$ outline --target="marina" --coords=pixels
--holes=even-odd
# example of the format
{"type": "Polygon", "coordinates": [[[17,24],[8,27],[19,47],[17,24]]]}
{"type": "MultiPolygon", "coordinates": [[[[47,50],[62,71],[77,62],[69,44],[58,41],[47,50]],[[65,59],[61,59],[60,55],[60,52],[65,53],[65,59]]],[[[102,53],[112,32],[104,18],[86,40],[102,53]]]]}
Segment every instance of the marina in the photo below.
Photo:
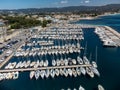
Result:
{"type": "Polygon", "coordinates": [[[0,3],[0,50],[0,90],[120,90],[120,71],[119,73],[120,65],[120,4],[120,0],[66,0],[34,0],[34,2],[31,0],[1,0],[0,3]]]}
{"type": "MultiPolygon", "coordinates": [[[[101,76],[101,72],[99,72],[99,66],[96,60],[98,59],[91,60],[87,54],[87,53],[91,53],[86,50],[86,49],[90,49],[85,46],[86,41],[85,43],[84,39],[87,39],[84,37],[85,33],[84,29],[91,29],[90,27],[85,28],[81,28],[81,25],[74,25],[66,24],[66,25],[64,28],[63,26],[58,28],[58,27],[51,28],[47,30],[39,31],[39,30],[35,32],[30,32],[32,33],[30,38],[22,43],[16,50],[7,51],[8,55],[7,56],[6,62],[2,63],[1,62],[0,76],[0,80],[3,81],[12,79],[15,80],[19,80],[20,77],[21,79],[21,73],[27,73],[27,78],[28,76],[30,81],[34,80],[38,81],[42,79],[52,79],[50,78],[57,80],[57,78],[74,78],[72,79],[84,78],[85,80],[88,78],[93,79],[100,78],[101,76]],[[80,44],[84,41],[84,45],[82,45],[80,44]]],[[[102,27],[98,26],[97,27],[92,27],[92,32],[93,30],[94,32],[94,28],[98,28],[103,29],[106,27],[102,27]]],[[[116,35],[112,35],[112,36],[116,37],[114,36],[119,37],[116,35]]],[[[96,53],[93,55],[97,57],[96,53]]],[[[85,90],[81,88],[80,88],[80,90],[85,90]]],[[[86,87],[88,86],[84,86],[86,90],[86,87]]],[[[105,33],[108,34],[108,32],[105,33]]],[[[95,45],[94,48],[96,47],[95,45]]]]}
{"type": "MultiPolygon", "coordinates": [[[[45,77],[47,78],[51,76],[53,78],[56,76],[66,76],[64,77],[72,76],[76,77],[82,75],[80,74],[86,75],[86,74],[92,78],[94,77],[94,74],[98,76],[99,78],[100,74],[95,65],[97,65],[97,64],[94,60],[94,64],[90,62],[86,56],[85,54],[82,59],[80,56],[80,54],[84,49],[81,45],[82,40],[84,40],[83,33],[81,26],[77,25],[66,24],[66,26],[60,28],[60,26],[58,27],[51,28],[47,30],[41,31],[31,32],[31,38],[23,43],[18,45],[20,46],[14,51],[7,51],[8,54],[9,52],[11,53],[7,55],[7,60],[0,66],[5,69],[3,71],[1,68],[0,73],[1,75],[0,80],[9,79],[16,79],[20,76],[17,74],[24,72],[30,72],[30,78],[31,80],[34,76],[36,79],[37,80],[40,76],[43,80],[45,77]],[[10,60],[12,58],[16,58],[16,60],[16,61],[6,64],[6,62],[10,60]],[[79,56],[72,58],[67,56],[70,54],[74,54],[79,56]],[[48,56],[49,55],[51,59],[51,62],[49,61],[48,56]],[[18,73],[14,75],[14,72],[18,73]],[[30,59],[32,56],[33,60],[30,59]],[[20,61],[16,62],[18,59],[20,61]],[[59,59],[58,57],[59,55],[59,59]]],[[[85,51],[87,48],[88,47],[85,47],[85,51]]]]}

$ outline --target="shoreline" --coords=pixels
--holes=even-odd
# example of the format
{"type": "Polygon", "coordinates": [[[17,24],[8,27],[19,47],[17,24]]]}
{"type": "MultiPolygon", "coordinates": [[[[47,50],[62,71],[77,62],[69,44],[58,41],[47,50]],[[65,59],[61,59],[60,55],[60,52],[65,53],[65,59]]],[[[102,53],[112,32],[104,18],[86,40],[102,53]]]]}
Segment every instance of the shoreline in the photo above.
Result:
{"type": "Polygon", "coordinates": [[[120,13],[112,13],[114,14],[106,13],[108,14],[104,14],[93,17],[86,17],[80,18],[77,20],[73,20],[69,22],[76,22],[82,20],[92,20],[97,19],[104,16],[115,15],[119,15],[120,13]]]}

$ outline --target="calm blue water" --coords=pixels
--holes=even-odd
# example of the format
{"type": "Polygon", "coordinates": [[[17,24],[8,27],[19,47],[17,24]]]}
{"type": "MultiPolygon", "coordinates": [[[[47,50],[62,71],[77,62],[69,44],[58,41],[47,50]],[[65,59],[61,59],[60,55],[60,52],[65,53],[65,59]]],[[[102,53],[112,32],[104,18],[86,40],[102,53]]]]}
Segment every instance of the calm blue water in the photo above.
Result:
{"type": "Polygon", "coordinates": [[[90,20],[81,20],[75,23],[87,24],[100,25],[105,25],[110,26],[115,29],[119,32],[120,32],[120,14],[118,14],[114,15],[102,16],[96,19],[90,20]]]}
{"type": "MultiPolygon", "coordinates": [[[[93,79],[86,76],[81,75],[81,76],[75,78],[73,77],[67,77],[69,78],[61,77],[55,77],[53,80],[52,78],[44,79],[44,80],[40,78],[39,80],[34,80],[36,79],[30,80],[29,77],[29,72],[24,72],[20,73],[19,79],[15,80],[7,80],[0,82],[0,90],[59,90],[63,88],[65,89],[69,88],[74,89],[72,88],[77,88],[78,90],[79,85],[81,85],[87,90],[95,90],[98,84],[104,85],[102,86],[106,89],[104,90],[120,90],[120,48],[104,48],[98,37],[93,31],[95,29],[84,29],[84,33],[85,39],[83,43],[83,45],[84,45],[86,41],[88,45],[87,52],[87,57],[91,56],[90,55],[91,52],[92,54],[92,59],[95,60],[95,48],[97,45],[98,49],[98,61],[97,59],[98,65],[98,69],[101,75],[100,77],[95,76],[93,79]]],[[[120,30],[120,26],[115,25],[118,23],[115,22],[119,22],[120,17],[119,15],[114,16],[106,16],[102,17],[97,20],[93,21],[95,20],[90,21],[86,20],[86,22],[91,22],[97,23],[97,21],[100,22],[104,21],[105,22],[101,24],[104,25],[106,23],[110,25],[112,25],[111,24],[110,20],[114,21],[111,23],[113,23],[112,28],[113,26],[118,30],[120,30]],[[114,20],[112,19],[115,18],[114,20]],[[118,17],[119,19],[117,19],[118,17]],[[103,21],[100,21],[101,20],[103,21]]],[[[10,60],[13,61],[18,60],[14,57],[10,60]]],[[[67,55],[67,57],[69,56],[73,58],[76,56],[74,55],[73,57],[70,53],[70,55],[67,55]]],[[[48,57],[50,57],[49,55],[48,57]]]]}

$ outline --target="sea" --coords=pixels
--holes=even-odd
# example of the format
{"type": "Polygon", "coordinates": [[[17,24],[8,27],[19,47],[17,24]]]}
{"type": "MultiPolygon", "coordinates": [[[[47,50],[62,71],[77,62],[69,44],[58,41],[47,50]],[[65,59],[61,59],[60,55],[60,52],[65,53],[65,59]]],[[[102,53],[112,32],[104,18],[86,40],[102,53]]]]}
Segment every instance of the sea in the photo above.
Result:
{"type": "MultiPolygon", "coordinates": [[[[86,56],[89,58],[91,54],[91,59],[89,60],[96,60],[96,46],[97,48],[97,59],[98,69],[100,73],[100,77],[95,76],[94,78],[91,78],[86,75],[87,76],[80,75],[82,76],[74,77],[67,77],[61,76],[53,78],[41,79],[40,77],[38,80],[32,79],[32,81],[29,77],[29,72],[20,72],[19,77],[18,79],[14,80],[4,80],[0,82],[0,90],[62,90],[60,89],[68,90],[66,89],[70,88],[70,90],[78,90],[78,89],[80,85],[84,87],[85,89],[86,90],[97,90],[98,83],[99,84],[101,84],[105,89],[106,90],[120,90],[120,48],[118,47],[103,47],[102,43],[99,38],[94,32],[94,28],[85,28],[84,30],[83,28],[84,36],[84,41],[82,41],[82,45],[85,46],[86,41],[87,43],[86,56]]],[[[117,31],[120,32],[120,14],[118,14],[114,15],[102,16],[92,20],[82,20],[72,23],[75,24],[88,24],[101,25],[105,25],[109,26],[113,28],[117,31]]],[[[70,54],[66,57],[77,58],[75,57],[79,54],[70,54]]],[[[14,61],[18,61],[19,60],[15,57],[13,57],[10,61],[10,62],[14,61]]],[[[52,56],[46,56],[49,58],[52,56]]],[[[83,52],[84,51],[81,51],[81,55],[83,52]]],[[[60,57],[59,54],[58,57],[60,57]]],[[[55,57],[57,57],[56,55],[55,57]]]]}

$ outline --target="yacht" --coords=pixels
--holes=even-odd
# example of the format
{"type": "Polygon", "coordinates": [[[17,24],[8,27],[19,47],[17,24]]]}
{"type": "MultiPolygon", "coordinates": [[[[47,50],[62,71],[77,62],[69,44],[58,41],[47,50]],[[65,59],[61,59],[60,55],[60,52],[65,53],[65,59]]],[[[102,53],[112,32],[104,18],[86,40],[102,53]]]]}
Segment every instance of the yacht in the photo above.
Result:
{"type": "Polygon", "coordinates": [[[68,69],[68,73],[71,77],[72,75],[72,70],[70,69],[68,69]]]}
{"type": "Polygon", "coordinates": [[[35,71],[31,71],[30,74],[30,79],[32,79],[35,74],[35,71]]]}
{"type": "Polygon", "coordinates": [[[81,72],[84,76],[86,73],[86,71],[84,67],[80,67],[81,72]]]}
{"type": "Polygon", "coordinates": [[[8,75],[9,79],[12,79],[13,77],[12,73],[9,72],[8,75]]]}
{"type": "Polygon", "coordinates": [[[15,68],[19,68],[22,62],[21,61],[19,62],[18,63],[15,68]]]}
{"type": "Polygon", "coordinates": [[[98,68],[91,67],[91,69],[94,73],[95,74],[98,76],[100,76],[100,74],[98,70],[96,69],[98,68]]]}
{"type": "Polygon", "coordinates": [[[68,76],[68,72],[66,68],[64,68],[63,72],[64,70],[63,74],[65,75],[66,78],[68,76]]]}
{"type": "Polygon", "coordinates": [[[30,67],[33,67],[36,63],[34,60],[32,63],[31,61],[30,67]]]}
{"type": "Polygon", "coordinates": [[[30,65],[30,62],[32,61],[28,60],[25,65],[25,69],[26,68],[30,65]]]}
{"type": "Polygon", "coordinates": [[[39,64],[40,67],[42,67],[44,63],[42,59],[39,64]]]}
{"type": "Polygon", "coordinates": [[[98,86],[98,90],[105,90],[102,85],[99,84],[98,86]]]}
{"type": "Polygon", "coordinates": [[[83,64],[83,62],[82,58],[78,56],[77,59],[78,64],[83,64]]]}
{"type": "Polygon", "coordinates": [[[50,72],[51,77],[54,78],[55,74],[55,73],[54,69],[51,69],[50,72]]]}
{"type": "Polygon", "coordinates": [[[59,71],[59,72],[62,77],[63,75],[63,71],[61,67],[59,71]]]}
{"type": "Polygon", "coordinates": [[[94,77],[94,74],[92,70],[88,67],[86,67],[86,71],[88,75],[92,78],[94,77]]]}
{"type": "Polygon", "coordinates": [[[83,60],[85,64],[90,64],[90,63],[86,56],[83,56],[83,60]]]}
{"type": "Polygon", "coordinates": [[[61,55],[60,65],[63,66],[64,65],[64,61],[61,55]]]}
{"type": "Polygon", "coordinates": [[[75,64],[77,63],[75,59],[72,59],[72,60],[73,65],[77,65],[75,64]]]}
{"type": "Polygon", "coordinates": [[[59,72],[60,73],[58,69],[55,69],[55,72],[56,76],[59,76],[59,72]]]}
{"type": "Polygon", "coordinates": [[[73,90],[77,90],[75,87],[73,90]]]}
{"type": "Polygon", "coordinates": [[[79,89],[80,90],[85,90],[80,84],[79,89]]]}
{"type": "Polygon", "coordinates": [[[67,90],[71,90],[69,87],[67,90]]]}
{"type": "Polygon", "coordinates": [[[35,70],[35,76],[36,80],[39,78],[40,72],[38,69],[36,72],[35,70]]]}
{"type": "Polygon", "coordinates": [[[38,68],[39,64],[39,60],[38,59],[34,66],[34,68],[38,68]]]}
{"type": "Polygon", "coordinates": [[[13,79],[18,79],[19,76],[19,72],[14,72],[13,79]]]}
{"type": "Polygon", "coordinates": [[[44,79],[45,74],[45,70],[41,70],[40,73],[41,78],[44,79]]]}
{"type": "Polygon", "coordinates": [[[56,60],[57,66],[60,66],[60,60],[58,59],[56,60]]]}
{"type": "Polygon", "coordinates": [[[96,68],[97,68],[97,63],[94,61],[92,61],[92,66],[96,68]]]}
{"type": "Polygon", "coordinates": [[[45,60],[44,65],[43,63],[44,67],[46,67],[48,66],[48,60],[45,60]]]}
{"type": "Polygon", "coordinates": [[[72,67],[72,72],[75,78],[76,76],[77,78],[77,73],[75,69],[73,68],[72,67]]]}
{"type": "Polygon", "coordinates": [[[52,60],[52,66],[55,66],[56,65],[56,61],[54,60],[52,60]]]}
{"type": "Polygon", "coordinates": [[[65,61],[64,59],[65,66],[68,66],[68,61],[65,57],[65,61]]]}
{"type": "Polygon", "coordinates": [[[80,67],[79,69],[77,66],[76,71],[79,77],[81,74],[81,72],[80,67]]]}
{"type": "Polygon", "coordinates": [[[50,72],[48,68],[45,72],[46,72],[45,75],[46,78],[48,78],[50,74],[50,72]]]}

